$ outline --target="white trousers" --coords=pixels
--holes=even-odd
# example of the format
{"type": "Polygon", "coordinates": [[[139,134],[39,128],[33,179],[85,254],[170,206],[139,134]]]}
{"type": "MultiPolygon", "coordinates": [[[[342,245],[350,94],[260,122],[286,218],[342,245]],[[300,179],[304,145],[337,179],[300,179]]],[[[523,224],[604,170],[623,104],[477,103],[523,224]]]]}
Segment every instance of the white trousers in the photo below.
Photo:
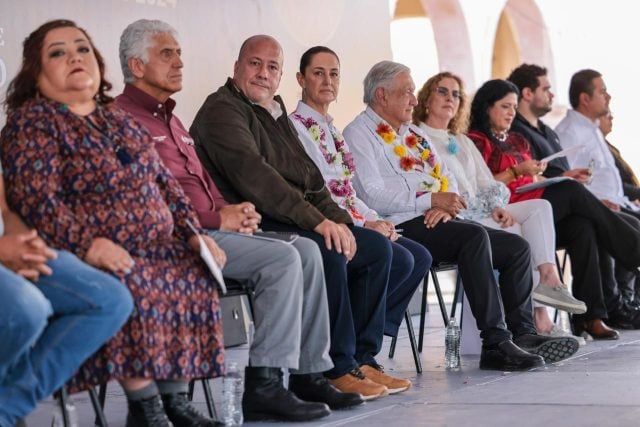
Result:
{"type": "MultiPolygon", "coordinates": [[[[504,207],[512,216],[516,222],[513,226],[504,229],[490,217],[484,218],[476,221],[486,226],[514,233],[520,235],[529,243],[532,255],[533,275],[534,288],[539,282],[539,274],[537,267],[542,264],[547,263],[555,264],[555,230],[552,207],[547,200],[539,199],[533,199],[510,204],[504,207]]],[[[534,302],[535,307],[542,306],[534,302]]]]}

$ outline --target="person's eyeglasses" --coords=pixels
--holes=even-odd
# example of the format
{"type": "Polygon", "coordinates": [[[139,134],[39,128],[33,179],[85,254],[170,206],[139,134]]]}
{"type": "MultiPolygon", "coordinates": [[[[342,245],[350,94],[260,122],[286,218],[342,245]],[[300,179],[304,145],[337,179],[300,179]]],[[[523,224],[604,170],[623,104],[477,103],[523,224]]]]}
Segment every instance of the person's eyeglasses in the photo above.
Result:
{"type": "Polygon", "coordinates": [[[444,97],[448,97],[451,93],[451,96],[455,99],[460,100],[462,96],[461,92],[457,90],[455,90],[449,91],[449,89],[444,87],[435,87],[435,92],[444,97]]]}

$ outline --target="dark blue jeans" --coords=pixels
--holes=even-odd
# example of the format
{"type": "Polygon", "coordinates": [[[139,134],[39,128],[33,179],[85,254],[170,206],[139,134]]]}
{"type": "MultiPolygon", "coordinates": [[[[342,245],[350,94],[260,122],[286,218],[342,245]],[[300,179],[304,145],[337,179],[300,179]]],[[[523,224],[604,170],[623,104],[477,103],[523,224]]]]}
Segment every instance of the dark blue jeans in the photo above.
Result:
{"type": "Polygon", "coordinates": [[[263,218],[261,225],[264,230],[283,231],[293,231],[316,242],[321,252],[325,273],[331,332],[330,355],[335,367],[324,374],[331,378],[338,378],[361,364],[376,364],[375,355],[381,350],[385,320],[386,294],[392,255],[391,246],[389,240],[376,231],[366,229],[359,227],[350,227],[356,239],[358,252],[349,263],[345,256],[333,250],[327,250],[323,237],[317,233],[275,221],[270,218],[263,218]]]}
{"type": "Polygon", "coordinates": [[[61,387],[90,355],[119,330],[131,313],[133,306],[132,298],[126,286],[114,277],[89,266],[68,252],[58,252],[58,258],[48,262],[54,273],[50,276],[42,276],[35,285],[0,265],[0,374],[0,427],[13,426],[17,420],[26,416],[35,408],[37,402],[61,387]]]}

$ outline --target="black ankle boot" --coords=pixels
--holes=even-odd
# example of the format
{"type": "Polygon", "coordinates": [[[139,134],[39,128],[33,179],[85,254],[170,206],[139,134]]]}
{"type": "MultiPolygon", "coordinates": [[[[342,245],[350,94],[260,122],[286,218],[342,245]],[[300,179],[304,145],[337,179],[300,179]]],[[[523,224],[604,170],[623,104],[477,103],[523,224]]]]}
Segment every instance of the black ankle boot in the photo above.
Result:
{"type": "Polygon", "coordinates": [[[321,374],[303,374],[301,375],[291,375],[289,378],[289,390],[293,392],[299,398],[305,401],[326,403],[332,409],[342,409],[359,405],[364,403],[362,396],[356,393],[352,393],[342,392],[329,383],[329,381],[321,374]]]}
{"type": "Polygon", "coordinates": [[[163,394],[161,395],[164,406],[165,412],[170,421],[172,422],[174,427],[211,427],[223,425],[222,423],[217,422],[202,415],[191,405],[188,399],[187,393],[177,393],[173,394],[163,394]]]}
{"type": "Polygon", "coordinates": [[[329,415],[331,411],[325,403],[307,402],[299,399],[295,394],[284,388],[282,378],[282,371],[278,368],[252,367],[245,367],[245,387],[242,404],[245,421],[273,420],[296,421],[308,421],[329,415]]]}
{"type": "Polygon", "coordinates": [[[159,395],[157,395],[147,399],[132,401],[128,401],[128,413],[126,423],[126,427],[173,427],[164,411],[163,405],[159,395]]]}

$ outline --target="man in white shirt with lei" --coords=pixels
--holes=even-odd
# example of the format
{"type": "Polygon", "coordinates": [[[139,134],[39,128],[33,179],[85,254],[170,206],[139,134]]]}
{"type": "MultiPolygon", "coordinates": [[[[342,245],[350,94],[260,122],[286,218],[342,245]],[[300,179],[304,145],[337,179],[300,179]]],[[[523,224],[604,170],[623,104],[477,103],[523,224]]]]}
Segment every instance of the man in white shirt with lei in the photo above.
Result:
{"type": "Polygon", "coordinates": [[[415,86],[407,66],[389,61],[382,61],[371,68],[364,81],[364,101],[367,107],[344,131],[344,137],[349,143],[358,171],[354,183],[360,198],[371,208],[403,230],[405,236],[424,245],[432,253],[434,265],[442,262],[457,263],[462,282],[483,341],[480,363],[480,369],[509,370],[525,370],[542,365],[545,361],[541,356],[556,348],[568,356],[571,352],[562,339],[537,336],[533,323],[531,299],[532,284],[530,250],[528,244],[519,236],[499,230],[490,229],[474,222],[458,218],[458,213],[466,207],[466,202],[457,192],[456,182],[420,129],[410,123],[413,109],[416,104],[415,86]],[[500,272],[500,288],[493,272],[494,267],[500,272]]]}

